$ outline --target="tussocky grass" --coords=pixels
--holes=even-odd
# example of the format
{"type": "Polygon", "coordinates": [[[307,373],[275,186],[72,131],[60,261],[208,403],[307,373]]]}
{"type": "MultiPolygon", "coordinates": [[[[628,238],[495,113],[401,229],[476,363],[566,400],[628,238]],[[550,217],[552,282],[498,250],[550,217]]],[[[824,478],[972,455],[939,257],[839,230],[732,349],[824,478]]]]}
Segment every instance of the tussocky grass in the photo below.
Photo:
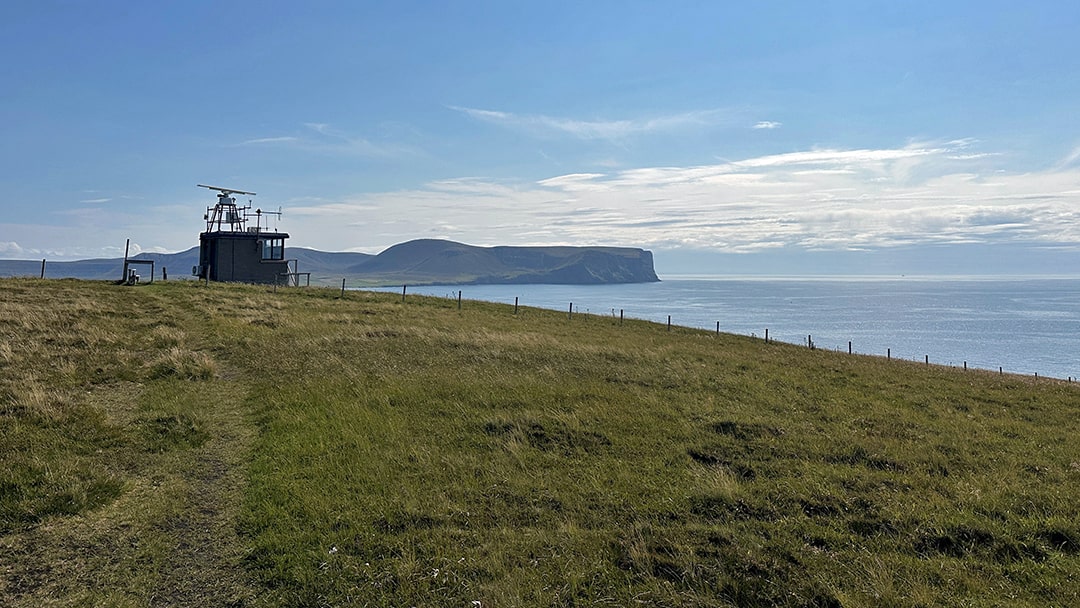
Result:
{"type": "Polygon", "coordinates": [[[0,319],[4,334],[4,455],[13,459],[3,482],[3,557],[19,577],[0,592],[28,605],[50,593],[76,603],[228,602],[234,605],[509,606],[607,604],[728,606],[1067,605],[1077,603],[1080,531],[1074,510],[1080,484],[1076,385],[829,352],[647,323],[506,306],[392,294],[173,283],[127,288],[95,283],[5,280],[0,319]],[[46,537],[82,551],[82,564],[65,565],[59,553],[29,547],[46,537]],[[76,581],[91,568],[100,582],[87,588],[56,582],[43,573],[65,569],[76,581]],[[92,552],[93,541],[122,549],[113,557],[92,552]],[[208,584],[203,592],[179,582],[181,575],[208,584]],[[233,574],[218,584],[208,563],[233,574]]]}

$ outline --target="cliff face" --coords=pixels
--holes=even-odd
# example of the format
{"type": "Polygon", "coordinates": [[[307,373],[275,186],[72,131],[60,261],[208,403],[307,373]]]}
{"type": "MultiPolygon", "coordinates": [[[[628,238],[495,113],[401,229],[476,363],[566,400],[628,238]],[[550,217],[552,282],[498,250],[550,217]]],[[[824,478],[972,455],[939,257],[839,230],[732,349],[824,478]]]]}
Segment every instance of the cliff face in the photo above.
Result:
{"type": "Polygon", "coordinates": [[[533,283],[586,284],[654,282],[659,280],[655,274],[651,252],[642,249],[614,247],[478,247],[449,241],[425,239],[407,242],[390,248],[370,259],[349,268],[350,274],[369,281],[393,283],[516,284],[533,283]]]}

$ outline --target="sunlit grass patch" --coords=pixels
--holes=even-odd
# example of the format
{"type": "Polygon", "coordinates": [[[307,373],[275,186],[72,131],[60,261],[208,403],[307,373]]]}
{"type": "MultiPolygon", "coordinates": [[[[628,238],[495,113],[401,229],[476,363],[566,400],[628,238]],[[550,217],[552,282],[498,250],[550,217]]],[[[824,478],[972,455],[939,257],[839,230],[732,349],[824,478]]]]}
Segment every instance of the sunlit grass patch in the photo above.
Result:
{"type": "Polygon", "coordinates": [[[180,346],[185,341],[186,334],[182,328],[169,325],[161,324],[155,326],[150,333],[150,339],[154,346],[158,348],[168,348],[180,346]]]}
{"type": "Polygon", "coordinates": [[[205,352],[195,352],[174,346],[160,354],[152,361],[148,365],[151,377],[156,378],[175,377],[192,380],[207,380],[213,378],[217,373],[217,366],[213,358],[205,352]]]}

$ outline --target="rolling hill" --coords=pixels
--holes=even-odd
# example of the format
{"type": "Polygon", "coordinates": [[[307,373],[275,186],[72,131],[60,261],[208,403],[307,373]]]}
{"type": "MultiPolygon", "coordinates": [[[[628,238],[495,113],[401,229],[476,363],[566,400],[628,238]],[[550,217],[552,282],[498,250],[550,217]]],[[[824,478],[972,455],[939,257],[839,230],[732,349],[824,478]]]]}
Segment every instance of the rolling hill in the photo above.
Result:
{"type": "MultiPolygon", "coordinates": [[[[422,239],[396,245],[376,255],[350,252],[325,252],[304,248],[286,248],[286,258],[296,261],[296,271],[310,273],[312,284],[332,284],[344,279],[369,286],[403,284],[511,284],[534,283],[577,284],[657,282],[651,251],[636,248],[614,247],[479,247],[444,240],[422,239]]],[[[117,258],[46,263],[46,276],[50,278],[75,278],[97,280],[120,279],[124,260],[117,258]]],[[[198,247],[177,253],[142,253],[133,258],[155,261],[158,279],[162,268],[167,268],[171,279],[191,278],[190,269],[198,264],[198,247]]],[[[0,260],[0,276],[38,276],[41,271],[41,261],[0,260]]]]}

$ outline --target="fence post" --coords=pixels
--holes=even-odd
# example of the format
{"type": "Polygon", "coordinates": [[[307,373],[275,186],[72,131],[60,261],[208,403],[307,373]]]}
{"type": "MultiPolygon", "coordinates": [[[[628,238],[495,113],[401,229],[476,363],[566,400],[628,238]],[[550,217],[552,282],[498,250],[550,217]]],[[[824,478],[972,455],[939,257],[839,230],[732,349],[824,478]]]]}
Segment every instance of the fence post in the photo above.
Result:
{"type": "Polygon", "coordinates": [[[406,299],[407,284],[403,284],[402,291],[402,302],[404,303],[406,299]]]}
{"type": "Polygon", "coordinates": [[[344,278],[342,279],[341,294],[341,298],[344,298],[345,294],[346,283],[346,279],[344,278]]]}
{"type": "Polygon", "coordinates": [[[717,321],[716,324],[716,333],[718,337],[720,333],[720,321],[717,321]]]}
{"type": "Polygon", "coordinates": [[[765,328],[765,342],[768,343],[769,341],[769,329],[767,328],[765,328]]]}
{"type": "Polygon", "coordinates": [[[852,342],[850,341],[848,341],[848,354],[852,354],[852,342]]]}
{"type": "Polygon", "coordinates": [[[888,348],[887,351],[887,360],[891,360],[891,348],[888,348]]]}
{"type": "Polygon", "coordinates": [[[671,329],[671,315],[668,315],[667,318],[667,331],[670,331],[671,329]]]}
{"type": "Polygon", "coordinates": [[[129,276],[126,276],[128,271],[128,260],[129,254],[130,238],[128,238],[125,243],[124,266],[123,271],[122,271],[125,276],[122,277],[122,281],[127,281],[129,276]]]}
{"type": "Polygon", "coordinates": [[[963,368],[966,372],[967,370],[967,363],[965,360],[963,364],[963,368]]]}
{"type": "Polygon", "coordinates": [[[568,312],[568,320],[572,320],[573,308],[573,304],[574,303],[570,302],[568,312]]]}
{"type": "Polygon", "coordinates": [[[624,309],[620,309],[620,322],[619,320],[620,327],[623,323],[624,317],[624,309]]]}
{"type": "Polygon", "coordinates": [[[515,296],[514,309],[514,315],[518,315],[518,307],[519,297],[515,296]]]}
{"type": "Polygon", "coordinates": [[[928,355],[925,355],[925,364],[927,365],[929,364],[928,355]]]}
{"type": "Polygon", "coordinates": [[[458,310],[461,310],[462,304],[462,290],[458,290],[457,306],[458,310]]]}
{"type": "Polygon", "coordinates": [[[42,260],[40,278],[43,279],[45,278],[46,266],[46,260],[44,259],[42,260]]]}

